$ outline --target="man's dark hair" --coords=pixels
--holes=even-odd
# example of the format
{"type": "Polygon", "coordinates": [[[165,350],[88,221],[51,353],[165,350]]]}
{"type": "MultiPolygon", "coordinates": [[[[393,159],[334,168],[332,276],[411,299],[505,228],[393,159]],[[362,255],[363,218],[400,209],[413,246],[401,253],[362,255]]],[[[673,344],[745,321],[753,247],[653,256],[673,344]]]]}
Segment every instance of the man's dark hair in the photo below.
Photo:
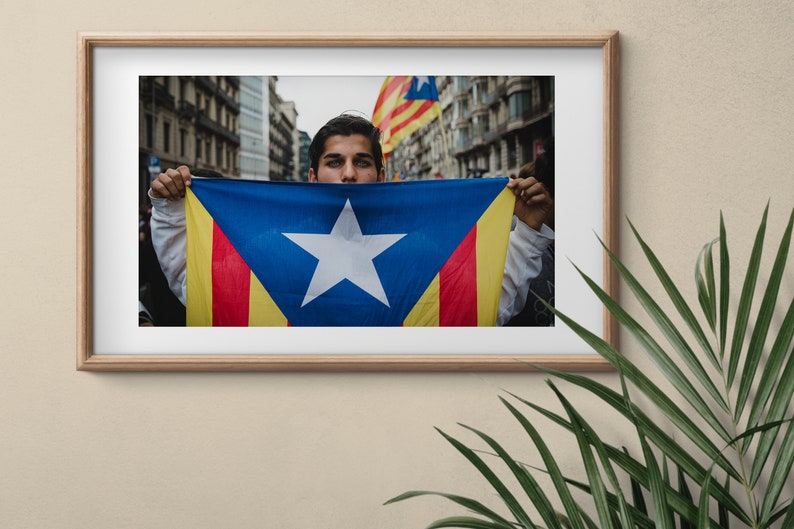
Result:
{"type": "Polygon", "coordinates": [[[359,133],[369,139],[373,156],[375,160],[376,170],[378,174],[383,166],[383,155],[380,141],[381,131],[365,118],[349,114],[343,114],[328,121],[317,133],[310,144],[308,152],[312,169],[316,175],[318,171],[320,157],[324,151],[326,142],[330,137],[338,135],[347,136],[359,133]]]}

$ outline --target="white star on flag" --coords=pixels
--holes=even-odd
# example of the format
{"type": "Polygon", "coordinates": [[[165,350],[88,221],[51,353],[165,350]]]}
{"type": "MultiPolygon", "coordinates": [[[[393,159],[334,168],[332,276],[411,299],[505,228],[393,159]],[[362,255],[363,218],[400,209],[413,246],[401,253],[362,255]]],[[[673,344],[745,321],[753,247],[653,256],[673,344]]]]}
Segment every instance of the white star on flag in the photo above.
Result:
{"type": "Polygon", "coordinates": [[[388,307],[390,306],[374,264],[372,260],[407,234],[363,235],[352,207],[348,198],[330,234],[284,233],[284,235],[319,260],[301,306],[301,308],[342,281],[347,279],[388,307]]]}
{"type": "Polygon", "coordinates": [[[417,84],[417,91],[421,91],[423,86],[426,84],[429,84],[429,76],[416,76],[417,84]]]}

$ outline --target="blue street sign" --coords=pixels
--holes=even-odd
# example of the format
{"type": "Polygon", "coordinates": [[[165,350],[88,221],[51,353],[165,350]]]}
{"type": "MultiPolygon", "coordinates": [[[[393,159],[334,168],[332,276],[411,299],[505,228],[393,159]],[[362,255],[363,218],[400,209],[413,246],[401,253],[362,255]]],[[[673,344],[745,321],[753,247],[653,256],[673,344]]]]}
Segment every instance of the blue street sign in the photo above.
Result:
{"type": "Polygon", "coordinates": [[[161,171],[160,166],[160,160],[159,156],[149,155],[148,158],[148,168],[150,173],[158,173],[161,171]]]}

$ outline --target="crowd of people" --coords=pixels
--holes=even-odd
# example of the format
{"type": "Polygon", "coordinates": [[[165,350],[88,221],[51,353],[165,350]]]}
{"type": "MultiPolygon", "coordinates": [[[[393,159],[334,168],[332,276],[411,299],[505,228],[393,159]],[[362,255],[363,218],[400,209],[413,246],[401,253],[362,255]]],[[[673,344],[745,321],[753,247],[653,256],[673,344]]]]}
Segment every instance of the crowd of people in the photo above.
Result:
{"type": "Polygon", "coordinates": [[[186,321],[186,309],[170,289],[168,285],[152,242],[151,223],[152,208],[149,204],[140,205],[139,217],[139,326],[184,326],[186,321]]]}

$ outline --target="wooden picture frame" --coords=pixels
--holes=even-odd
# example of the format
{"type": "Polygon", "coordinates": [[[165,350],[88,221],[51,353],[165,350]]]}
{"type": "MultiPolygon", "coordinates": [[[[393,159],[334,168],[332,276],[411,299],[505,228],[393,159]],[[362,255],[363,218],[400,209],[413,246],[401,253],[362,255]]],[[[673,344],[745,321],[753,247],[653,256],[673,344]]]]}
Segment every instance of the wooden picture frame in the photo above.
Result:
{"type": "Polygon", "coordinates": [[[241,329],[160,328],[140,329],[134,325],[133,274],[137,266],[134,242],[124,242],[137,204],[125,197],[125,176],[135,171],[138,132],[137,111],[138,75],[202,74],[235,75],[346,75],[354,68],[357,75],[425,74],[431,59],[441,75],[554,75],[558,160],[571,160],[569,183],[558,185],[557,219],[572,219],[557,232],[557,277],[570,278],[559,292],[557,307],[616,346],[618,338],[616,323],[578,276],[568,272],[573,262],[594,278],[602,278],[600,287],[617,299],[617,275],[598,242],[599,237],[613,252],[618,250],[617,204],[618,158],[618,31],[560,33],[303,34],[299,33],[78,33],[77,46],[77,369],[85,371],[521,371],[535,364],[571,371],[610,370],[610,366],[558,322],[554,328],[509,328],[357,329],[301,328],[245,330],[241,329]],[[264,58],[279,65],[258,72],[264,58]]]}

